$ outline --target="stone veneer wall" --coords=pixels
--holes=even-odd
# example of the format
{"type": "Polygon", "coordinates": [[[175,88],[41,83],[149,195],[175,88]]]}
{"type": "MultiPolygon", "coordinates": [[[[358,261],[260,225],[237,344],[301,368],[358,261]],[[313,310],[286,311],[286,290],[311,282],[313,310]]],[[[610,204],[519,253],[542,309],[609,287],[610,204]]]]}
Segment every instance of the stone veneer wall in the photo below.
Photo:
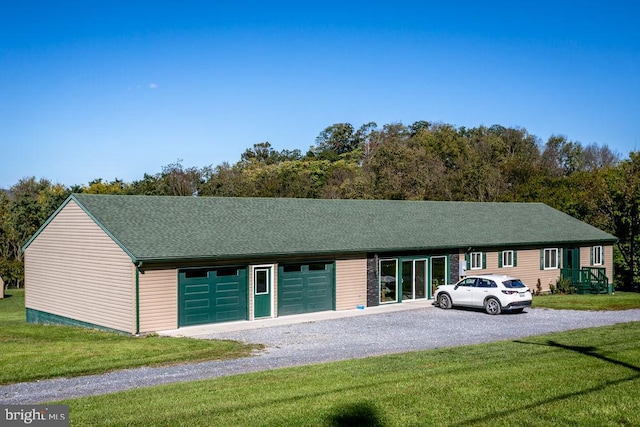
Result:
{"type": "Polygon", "coordinates": [[[379,259],[377,254],[367,254],[367,307],[378,306],[379,304],[379,297],[378,274],[378,259],[379,259]]]}
{"type": "Polygon", "coordinates": [[[458,253],[451,253],[448,258],[450,263],[449,268],[450,272],[449,279],[449,284],[453,284],[457,283],[460,278],[460,268],[459,263],[460,257],[458,253]]]}

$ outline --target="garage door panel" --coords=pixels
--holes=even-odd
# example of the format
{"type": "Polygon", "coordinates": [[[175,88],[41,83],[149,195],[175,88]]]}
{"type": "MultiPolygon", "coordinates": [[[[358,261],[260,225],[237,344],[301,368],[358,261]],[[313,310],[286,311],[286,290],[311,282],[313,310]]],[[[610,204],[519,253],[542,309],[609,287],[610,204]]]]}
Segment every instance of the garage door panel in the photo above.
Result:
{"type": "Polygon", "coordinates": [[[292,304],[301,302],[303,299],[303,293],[301,292],[288,292],[281,294],[281,296],[284,304],[292,304]]]}
{"type": "Polygon", "coordinates": [[[187,295],[204,294],[208,294],[209,292],[209,285],[207,284],[192,284],[190,285],[185,285],[185,294],[187,295]]]}
{"type": "Polygon", "coordinates": [[[318,278],[310,277],[307,283],[308,283],[308,289],[313,292],[327,292],[330,288],[331,284],[329,280],[324,280],[324,278],[318,278]]]}
{"type": "Polygon", "coordinates": [[[222,322],[239,320],[239,318],[242,315],[240,311],[236,310],[226,310],[221,309],[217,310],[215,315],[216,317],[214,322],[222,322]]]}
{"type": "Polygon", "coordinates": [[[307,294],[308,299],[314,300],[321,299],[326,299],[331,295],[325,287],[322,288],[309,288],[307,294]]]}
{"type": "Polygon", "coordinates": [[[187,309],[191,309],[208,308],[210,305],[208,297],[207,299],[191,299],[185,302],[185,306],[187,309]]]}
{"type": "Polygon", "coordinates": [[[281,284],[279,288],[279,292],[282,297],[284,301],[289,301],[290,304],[292,301],[301,300],[303,296],[303,282],[302,278],[285,278],[281,280],[281,284]]]}
{"type": "Polygon", "coordinates": [[[318,277],[310,276],[308,280],[309,287],[312,288],[325,288],[329,286],[330,282],[327,277],[318,277]]]}
{"type": "Polygon", "coordinates": [[[189,270],[180,272],[179,317],[179,326],[184,326],[247,319],[247,282],[246,269],[233,267],[218,269],[201,269],[194,272],[189,270]],[[198,277],[189,277],[197,274],[198,277]]]}
{"type": "Polygon", "coordinates": [[[314,264],[282,265],[279,270],[278,307],[279,315],[299,314],[333,309],[334,282],[333,275],[333,263],[312,263],[314,264]]]}
{"type": "Polygon", "coordinates": [[[216,288],[216,292],[221,293],[226,293],[224,292],[233,293],[238,293],[240,288],[239,284],[237,283],[226,283],[222,284],[218,284],[216,288]]]}
{"type": "Polygon", "coordinates": [[[208,322],[208,316],[206,315],[187,315],[185,319],[186,324],[192,325],[206,323],[208,322]]]}

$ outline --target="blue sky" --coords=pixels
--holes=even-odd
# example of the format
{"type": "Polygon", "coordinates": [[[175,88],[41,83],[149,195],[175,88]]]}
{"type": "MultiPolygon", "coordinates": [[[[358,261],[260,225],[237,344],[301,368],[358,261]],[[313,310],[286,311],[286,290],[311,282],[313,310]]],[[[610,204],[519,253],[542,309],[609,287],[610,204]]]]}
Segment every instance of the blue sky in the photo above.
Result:
{"type": "Polygon", "coordinates": [[[182,158],[182,165],[199,167],[237,161],[242,152],[256,143],[268,141],[277,149],[308,149],[325,126],[346,121],[357,127],[366,122],[411,124],[419,119],[469,127],[497,125],[523,127],[545,142],[551,134],[562,134],[574,141],[606,145],[623,156],[640,149],[640,3],[636,1],[453,1],[449,2],[357,1],[262,2],[176,1],[24,1],[4,2],[0,16],[0,188],[8,188],[24,177],[45,178],[68,186],[85,184],[94,179],[134,181],[182,158]]]}

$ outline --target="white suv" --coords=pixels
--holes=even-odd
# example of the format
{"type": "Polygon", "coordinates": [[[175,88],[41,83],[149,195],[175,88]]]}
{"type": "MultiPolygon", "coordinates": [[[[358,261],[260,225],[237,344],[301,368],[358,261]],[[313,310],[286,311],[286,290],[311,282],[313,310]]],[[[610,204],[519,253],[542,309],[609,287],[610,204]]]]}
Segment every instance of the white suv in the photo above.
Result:
{"type": "Polygon", "coordinates": [[[489,314],[499,314],[504,310],[515,312],[521,312],[526,307],[532,306],[532,295],[526,284],[514,277],[490,274],[486,275],[468,276],[454,285],[442,285],[437,288],[434,296],[436,305],[446,310],[454,306],[462,306],[483,308],[489,314]]]}

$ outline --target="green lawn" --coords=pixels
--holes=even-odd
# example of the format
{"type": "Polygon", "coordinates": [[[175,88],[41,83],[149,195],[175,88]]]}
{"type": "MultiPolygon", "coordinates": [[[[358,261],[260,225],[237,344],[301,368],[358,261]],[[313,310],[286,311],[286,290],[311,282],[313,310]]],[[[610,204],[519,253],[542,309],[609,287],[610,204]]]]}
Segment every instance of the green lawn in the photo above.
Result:
{"type": "Polygon", "coordinates": [[[347,426],[483,426],[623,426],[640,425],[640,322],[605,327],[564,332],[518,340],[276,370],[203,381],[161,386],[61,402],[70,405],[71,426],[347,426]]]}
{"type": "Polygon", "coordinates": [[[640,293],[634,292],[616,292],[611,295],[604,294],[598,295],[558,294],[534,296],[533,303],[533,308],[571,309],[576,310],[618,310],[635,309],[640,308],[640,293]]]}
{"type": "Polygon", "coordinates": [[[0,384],[28,381],[63,376],[73,376],[111,371],[116,369],[248,356],[257,347],[231,341],[214,341],[153,336],[143,337],[134,337],[74,327],[27,324],[25,320],[24,295],[23,290],[9,290],[7,298],[0,300],[0,384]]]}
{"type": "MultiPolygon", "coordinates": [[[[538,336],[526,339],[276,370],[203,381],[167,385],[62,402],[70,405],[71,424],[75,426],[111,425],[130,426],[282,426],[405,426],[436,425],[454,426],[491,425],[554,426],[558,425],[613,426],[640,425],[640,339],[640,322],[538,336]]],[[[9,291],[9,297],[0,301],[0,384],[59,376],[70,376],[138,366],[245,356],[253,350],[251,346],[230,342],[152,337],[139,338],[69,327],[31,325],[24,323],[24,295],[22,291],[9,291]]],[[[535,307],[602,309],[636,308],[640,306],[638,293],[617,293],[613,295],[556,295],[533,298],[535,307]]]]}

